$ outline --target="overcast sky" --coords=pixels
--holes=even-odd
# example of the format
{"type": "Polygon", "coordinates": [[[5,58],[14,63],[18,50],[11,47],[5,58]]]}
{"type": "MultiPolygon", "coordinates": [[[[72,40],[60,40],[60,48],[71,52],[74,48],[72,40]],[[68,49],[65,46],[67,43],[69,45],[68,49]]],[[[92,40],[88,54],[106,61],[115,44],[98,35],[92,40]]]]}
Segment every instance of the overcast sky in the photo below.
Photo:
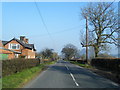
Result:
{"type": "MultiPolygon", "coordinates": [[[[18,37],[22,35],[27,37],[25,38],[29,38],[29,42],[32,43],[34,43],[36,48],[38,52],[45,48],[51,48],[58,52],[60,52],[64,46],[65,45],[69,43],[73,44],[79,48],[79,49],[83,49],[82,48],[80,44],[80,34],[81,30],[85,30],[85,21],[81,16],[81,12],[80,8],[81,8],[87,5],[89,3],[79,2],[55,2],[36,2],[38,3],[32,2],[18,2],[14,3],[12,2],[10,3],[4,3],[2,4],[3,30],[2,34],[3,36],[2,40],[9,40],[15,37],[16,38],[20,38],[18,37]],[[36,3],[37,5],[39,7],[36,7],[36,3]]],[[[117,53],[117,49],[116,51],[115,48],[112,48],[112,53],[117,53]]]]}

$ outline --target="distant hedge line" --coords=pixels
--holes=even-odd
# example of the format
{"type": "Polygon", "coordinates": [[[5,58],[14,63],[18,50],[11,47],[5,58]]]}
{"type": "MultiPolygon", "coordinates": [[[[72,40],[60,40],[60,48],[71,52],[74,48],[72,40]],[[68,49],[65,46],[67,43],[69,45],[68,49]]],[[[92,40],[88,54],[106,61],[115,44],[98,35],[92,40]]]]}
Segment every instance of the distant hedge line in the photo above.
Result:
{"type": "Polygon", "coordinates": [[[23,70],[24,69],[30,68],[36,66],[40,64],[40,60],[38,59],[14,59],[12,60],[3,60],[2,63],[2,76],[4,76],[11,75],[11,74],[19,72],[23,70]]]}
{"type": "Polygon", "coordinates": [[[70,59],[70,61],[75,61],[82,64],[85,64],[85,60],[81,60],[75,59],[70,59]]]}
{"type": "Polygon", "coordinates": [[[99,68],[103,68],[107,70],[113,71],[119,73],[120,73],[120,58],[94,58],[96,59],[92,59],[91,64],[91,65],[99,68]]]}

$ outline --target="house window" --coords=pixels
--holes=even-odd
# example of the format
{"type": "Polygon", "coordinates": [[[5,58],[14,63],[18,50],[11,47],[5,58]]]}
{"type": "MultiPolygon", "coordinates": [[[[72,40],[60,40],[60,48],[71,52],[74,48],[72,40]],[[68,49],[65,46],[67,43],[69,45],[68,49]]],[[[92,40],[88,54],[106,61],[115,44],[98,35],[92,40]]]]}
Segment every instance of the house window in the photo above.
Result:
{"type": "Polygon", "coordinates": [[[20,45],[18,44],[9,44],[9,49],[20,49],[20,45]]]}

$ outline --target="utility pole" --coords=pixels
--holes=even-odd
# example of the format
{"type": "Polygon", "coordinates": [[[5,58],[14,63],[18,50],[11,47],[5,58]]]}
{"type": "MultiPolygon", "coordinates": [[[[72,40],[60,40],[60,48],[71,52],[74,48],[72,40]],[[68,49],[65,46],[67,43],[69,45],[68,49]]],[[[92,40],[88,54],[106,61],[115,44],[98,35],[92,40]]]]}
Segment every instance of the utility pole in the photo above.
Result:
{"type": "Polygon", "coordinates": [[[86,15],[86,63],[88,63],[88,17],[86,15]]]}

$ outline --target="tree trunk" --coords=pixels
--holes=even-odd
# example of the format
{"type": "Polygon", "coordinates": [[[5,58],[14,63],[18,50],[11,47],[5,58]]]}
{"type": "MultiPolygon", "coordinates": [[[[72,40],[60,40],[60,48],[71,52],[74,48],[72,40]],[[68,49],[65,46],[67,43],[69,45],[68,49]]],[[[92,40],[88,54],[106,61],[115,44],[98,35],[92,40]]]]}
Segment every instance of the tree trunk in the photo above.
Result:
{"type": "Polygon", "coordinates": [[[97,47],[96,45],[94,48],[95,52],[94,50],[95,54],[95,57],[98,57],[99,49],[98,45],[97,47]]]}
{"type": "Polygon", "coordinates": [[[95,55],[95,57],[98,57],[98,52],[96,50],[95,55]]]}

